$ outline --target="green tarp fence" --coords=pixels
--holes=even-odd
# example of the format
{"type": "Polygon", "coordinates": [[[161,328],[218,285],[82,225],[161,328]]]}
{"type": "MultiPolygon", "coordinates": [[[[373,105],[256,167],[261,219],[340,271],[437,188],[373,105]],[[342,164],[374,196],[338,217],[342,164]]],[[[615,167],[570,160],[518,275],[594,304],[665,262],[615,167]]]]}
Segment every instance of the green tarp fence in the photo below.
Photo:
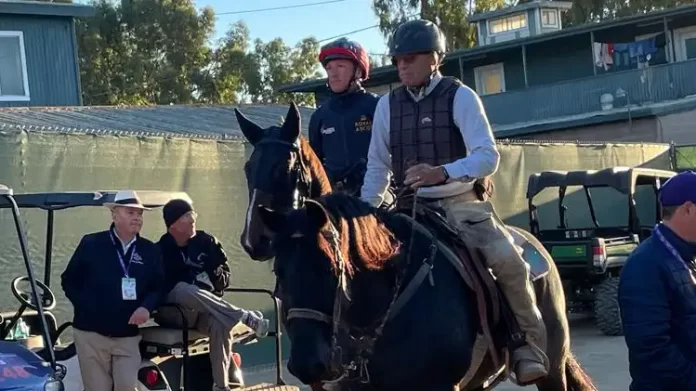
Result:
{"type": "MultiPolygon", "coordinates": [[[[234,286],[273,288],[271,265],[249,260],[239,245],[247,201],[247,189],[242,167],[252,148],[240,141],[201,140],[184,138],[145,137],[49,132],[30,132],[9,130],[0,132],[0,182],[14,188],[16,193],[29,192],[114,190],[125,189],[186,191],[192,198],[199,213],[199,227],[212,233],[220,239],[230,259],[234,286]]],[[[494,202],[498,211],[509,223],[527,228],[525,191],[528,176],[535,172],[548,169],[593,169],[621,165],[668,168],[670,163],[669,144],[627,143],[605,144],[542,143],[526,142],[500,142],[501,166],[494,179],[497,187],[494,202]]],[[[60,288],[60,275],[82,235],[108,227],[110,216],[105,208],[87,208],[56,212],[53,259],[52,286],[59,303],[55,312],[60,322],[69,320],[72,311],[60,288]]],[[[9,284],[12,279],[25,274],[9,211],[0,211],[0,309],[13,312],[18,306],[10,294],[9,284]]],[[[31,253],[38,276],[43,276],[46,213],[41,211],[24,210],[31,253]]],[[[272,345],[266,342],[245,350],[245,366],[272,362],[272,345]]],[[[156,241],[164,231],[160,210],[147,212],[143,235],[156,241]]],[[[263,308],[269,315],[270,301],[263,297],[234,296],[227,298],[242,307],[263,308]]],[[[553,200],[554,196],[541,194],[538,203],[544,204],[553,200]]],[[[611,202],[605,208],[614,208],[611,202]]]]}

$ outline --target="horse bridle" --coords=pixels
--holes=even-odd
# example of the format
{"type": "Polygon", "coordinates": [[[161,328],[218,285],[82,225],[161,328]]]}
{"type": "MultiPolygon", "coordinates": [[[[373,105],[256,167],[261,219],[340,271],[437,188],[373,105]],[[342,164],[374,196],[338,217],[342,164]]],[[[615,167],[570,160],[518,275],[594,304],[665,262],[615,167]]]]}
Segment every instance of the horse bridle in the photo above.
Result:
{"type": "MultiPolygon", "coordinates": [[[[406,256],[406,261],[397,274],[393,296],[385,313],[377,319],[375,331],[371,336],[364,332],[357,338],[351,334],[352,328],[341,317],[350,304],[347,269],[348,264],[340,249],[340,236],[332,217],[328,225],[321,231],[321,235],[330,243],[337,264],[338,281],[335,294],[332,316],[310,308],[288,308],[285,324],[293,319],[306,319],[328,324],[332,327],[330,362],[329,371],[333,378],[330,382],[335,383],[345,379],[353,380],[352,373],[359,369],[358,378],[361,383],[369,383],[370,379],[367,367],[377,341],[382,335],[384,327],[389,320],[394,318],[415,293],[427,276],[433,286],[432,270],[437,252],[437,246],[434,240],[430,247],[430,255],[424,259],[422,265],[401,294],[401,287],[410,264],[415,229],[412,229],[411,238],[406,256]],[[343,352],[338,340],[341,331],[345,331],[356,348],[356,358],[345,364],[343,360],[343,352]]],[[[291,170],[295,172],[295,186],[292,209],[302,208],[305,199],[311,197],[312,185],[311,175],[307,175],[306,165],[303,159],[299,140],[293,143],[275,139],[265,139],[256,144],[277,144],[287,146],[296,158],[291,170]],[[302,195],[303,189],[308,196],[302,195]]],[[[282,290],[278,282],[277,290],[282,290]]],[[[412,215],[415,214],[415,201],[412,215]]]]}
{"type": "Polygon", "coordinates": [[[295,155],[295,161],[290,171],[295,173],[295,183],[292,209],[298,209],[302,207],[305,199],[311,197],[312,187],[312,180],[311,175],[308,175],[306,170],[307,166],[303,159],[299,139],[293,143],[281,140],[273,139],[264,139],[256,144],[256,146],[274,144],[286,146],[290,149],[291,154],[295,155]],[[302,195],[303,189],[307,195],[306,197],[302,195]]]}
{"type": "Polygon", "coordinates": [[[350,305],[350,300],[347,270],[348,264],[340,249],[340,236],[332,217],[328,223],[320,233],[331,245],[337,264],[336,271],[338,279],[334,299],[333,312],[331,316],[317,310],[306,308],[290,308],[288,312],[287,321],[294,319],[303,319],[316,321],[328,324],[332,327],[329,373],[333,378],[327,382],[337,383],[343,380],[358,380],[362,383],[370,383],[369,371],[367,367],[377,341],[381,338],[385,326],[388,321],[394,318],[415,293],[426,277],[430,277],[430,284],[434,285],[432,270],[437,252],[437,246],[434,241],[430,247],[430,255],[424,259],[422,265],[405,289],[401,293],[401,287],[410,264],[414,230],[407,251],[405,264],[399,268],[395,281],[394,292],[386,312],[372,323],[377,324],[373,334],[369,335],[363,327],[359,336],[355,336],[351,333],[357,327],[352,327],[345,322],[342,316],[350,305]],[[354,358],[346,364],[343,360],[343,351],[339,343],[339,336],[341,331],[345,331],[355,350],[354,358]],[[357,370],[357,376],[351,376],[357,370]]]}

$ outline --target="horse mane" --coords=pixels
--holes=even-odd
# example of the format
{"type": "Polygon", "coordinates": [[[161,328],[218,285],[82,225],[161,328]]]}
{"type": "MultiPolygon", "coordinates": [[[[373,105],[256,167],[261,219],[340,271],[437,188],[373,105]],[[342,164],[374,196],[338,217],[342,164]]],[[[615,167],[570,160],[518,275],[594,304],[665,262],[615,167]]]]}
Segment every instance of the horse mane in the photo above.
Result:
{"type": "MultiPolygon", "coordinates": [[[[342,193],[331,193],[315,200],[325,209],[333,220],[340,237],[340,250],[347,265],[349,275],[352,275],[355,261],[359,261],[362,266],[369,270],[382,270],[388,261],[400,253],[401,243],[383,221],[380,211],[358,198],[342,193]],[[349,260],[353,260],[352,265],[349,260]]],[[[320,232],[318,236],[319,248],[331,261],[335,270],[339,264],[332,245],[326,237],[320,232]]]]}
{"type": "Polygon", "coordinates": [[[307,173],[311,179],[313,176],[319,185],[319,194],[310,195],[310,197],[315,196],[320,196],[328,194],[332,192],[332,188],[330,182],[321,162],[308,141],[304,136],[300,136],[299,140],[301,149],[302,159],[306,162],[310,172],[307,173]]]}

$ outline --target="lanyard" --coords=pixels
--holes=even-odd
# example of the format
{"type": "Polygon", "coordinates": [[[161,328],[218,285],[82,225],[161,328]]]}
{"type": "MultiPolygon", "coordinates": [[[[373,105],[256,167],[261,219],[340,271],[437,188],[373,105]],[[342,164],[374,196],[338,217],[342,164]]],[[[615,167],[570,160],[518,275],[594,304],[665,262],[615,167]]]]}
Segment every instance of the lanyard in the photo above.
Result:
{"type": "Polygon", "coordinates": [[[660,229],[660,225],[658,224],[653,231],[660,241],[665,247],[672,255],[676,259],[680,262],[680,264],[684,266],[688,269],[688,264],[683,258],[672,244],[665,238],[660,229]]]}
{"type": "Polygon", "coordinates": [[[126,265],[122,256],[118,249],[118,245],[115,241],[113,231],[111,235],[112,244],[114,244],[118,259],[122,269],[125,277],[129,279],[129,268],[134,258],[136,249],[135,243],[132,244],[130,248],[131,254],[127,265],[126,265]]]}

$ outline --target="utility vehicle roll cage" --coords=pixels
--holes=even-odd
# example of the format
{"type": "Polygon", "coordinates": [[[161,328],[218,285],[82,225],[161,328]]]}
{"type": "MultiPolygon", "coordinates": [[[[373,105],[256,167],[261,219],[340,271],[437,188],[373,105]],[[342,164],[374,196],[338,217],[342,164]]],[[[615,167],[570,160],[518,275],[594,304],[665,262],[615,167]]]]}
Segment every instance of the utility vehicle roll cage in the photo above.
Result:
{"type": "MultiPolygon", "coordinates": [[[[43,306],[43,300],[39,300],[38,290],[29,252],[26,234],[20,215],[20,210],[12,189],[4,185],[0,184],[0,206],[11,209],[14,223],[20,244],[20,248],[31,289],[31,298],[35,304],[40,320],[44,345],[48,354],[49,361],[54,374],[58,373],[58,365],[45,314],[43,306]]],[[[25,308],[24,304],[19,312],[23,312],[25,308]]],[[[62,371],[64,376],[65,369],[63,367],[62,371]]]]}
{"type": "MultiPolygon", "coordinates": [[[[19,217],[19,209],[39,209],[47,212],[45,239],[46,243],[44,259],[44,284],[50,289],[55,215],[55,211],[85,207],[104,207],[105,203],[113,202],[117,191],[113,190],[87,192],[87,191],[34,193],[15,194],[12,198],[0,197],[0,210],[10,208],[15,216],[15,224],[24,239],[22,246],[22,252],[25,257],[25,262],[32,285],[34,300],[39,301],[28,256],[28,250],[25,245],[26,241],[19,217]]],[[[187,369],[189,365],[189,356],[208,352],[208,347],[190,346],[192,334],[197,332],[184,326],[181,330],[181,340],[164,344],[156,342],[148,345],[146,349],[148,354],[169,354],[183,357],[181,383],[185,388],[188,382],[187,369]]],[[[268,336],[275,339],[276,380],[277,385],[286,385],[282,377],[282,364],[280,312],[280,305],[272,291],[266,289],[244,288],[227,288],[224,292],[263,294],[270,296],[274,301],[275,331],[269,331],[268,336]]],[[[183,199],[191,202],[191,198],[184,192],[135,190],[142,202],[147,208],[156,208],[164,206],[171,199],[183,199]]],[[[162,335],[146,324],[140,329],[156,340],[161,340],[162,335]]],[[[245,344],[257,339],[251,332],[239,336],[234,343],[245,344]]],[[[45,328],[44,339],[48,341],[47,346],[52,346],[42,309],[38,313],[45,328]]],[[[166,303],[162,307],[174,307],[182,317],[182,324],[187,325],[184,311],[176,305],[166,303]]],[[[55,369],[55,356],[51,348],[51,359],[55,369]]],[[[167,327],[160,326],[164,332],[167,327]]]]}
{"type": "MultiPolygon", "coordinates": [[[[628,199],[629,215],[629,227],[632,232],[638,232],[640,228],[640,223],[637,213],[635,199],[636,186],[650,185],[657,194],[661,185],[677,173],[665,170],[635,167],[615,167],[600,170],[566,171],[546,171],[534,174],[529,177],[526,196],[528,200],[528,209],[531,233],[538,236],[540,230],[537,211],[537,207],[533,202],[533,198],[545,189],[558,187],[558,207],[560,222],[559,229],[566,229],[565,216],[566,207],[563,203],[568,186],[582,186],[588,203],[592,220],[595,227],[599,227],[589,190],[591,188],[610,187],[626,195],[628,199]]],[[[656,202],[655,212],[658,222],[660,218],[660,205],[656,202]]]]}

